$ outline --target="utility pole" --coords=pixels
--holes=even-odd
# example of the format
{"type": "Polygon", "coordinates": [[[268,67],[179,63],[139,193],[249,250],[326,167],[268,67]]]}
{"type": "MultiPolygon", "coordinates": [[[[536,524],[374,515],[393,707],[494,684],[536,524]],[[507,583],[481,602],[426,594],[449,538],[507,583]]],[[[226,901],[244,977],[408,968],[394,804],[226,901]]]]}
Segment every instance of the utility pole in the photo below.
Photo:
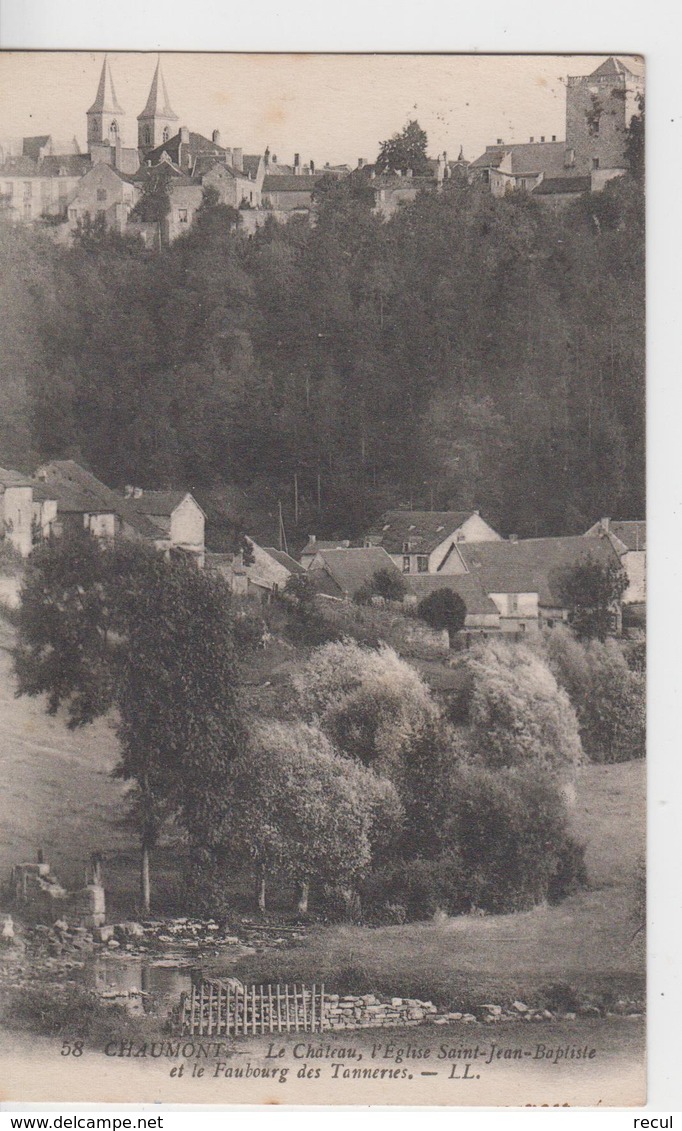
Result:
{"type": "Polygon", "coordinates": [[[298,527],[299,517],[299,510],[298,487],[298,477],[296,472],[294,475],[294,504],[295,526],[298,527]]]}

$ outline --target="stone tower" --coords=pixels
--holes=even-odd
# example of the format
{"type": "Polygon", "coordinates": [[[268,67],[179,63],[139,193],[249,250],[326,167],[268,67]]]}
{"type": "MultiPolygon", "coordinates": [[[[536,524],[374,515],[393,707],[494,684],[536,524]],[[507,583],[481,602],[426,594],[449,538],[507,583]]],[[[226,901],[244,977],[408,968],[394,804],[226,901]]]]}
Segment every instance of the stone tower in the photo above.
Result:
{"type": "Polygon", "coordinates": [[[566,126],[566,149],[565,162],[567,171],[577,176],[591,175],[594,181],[604,180],[627,169],[625,150],[627,130],[633,117],[639,112],[638,96],[644,92],[643,64],[638,60],[625,60],[610,57],[588,76],[567,77],[566,126]]]}
{"type": "Polygon", "coordinates": [[[87,112],[87,137],[89,150],[96,146],[107,145],[115,146],[123,142],[124,112],[117,100],[108,56],[105,56],[100,77],[96,100],[87,112]]]}
{"type": "Polygon", "coordinates": [[[138,117],[138,146],[143,152],[147,152],[161,145],[177,132],[176,124],[179,119],[171,108],[165,81],[161,67],[161,61],[159,57],[145,108],[138,117]]]}

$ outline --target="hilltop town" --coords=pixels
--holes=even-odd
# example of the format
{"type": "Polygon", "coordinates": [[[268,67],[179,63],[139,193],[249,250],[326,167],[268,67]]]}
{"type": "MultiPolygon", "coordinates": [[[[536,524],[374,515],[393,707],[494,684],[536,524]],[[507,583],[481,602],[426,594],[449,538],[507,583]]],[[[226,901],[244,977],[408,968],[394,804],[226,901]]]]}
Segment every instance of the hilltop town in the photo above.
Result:
{"type": "Polygon", "coordinates": [[[94,102],[87,111],[87,151],[82,153],[76,140],[64,153],[50,135],[0,140],[0,183],[3,210],[13,223],[49,224],[55,238],[66,240],[79,223],[100,218],[109,230],[138,234],[147,246],[175,240],[192,225],[206,189],[214,189],[222,203],[239,211],[239,231],[249,236],[270,217],[284,223],[292,213],[313,218],[321,181],[352,177],[365,183],[377,213],[389,218],[402,203],[414,201],[419,192],[440,192],[452,178],[483,183],[495,197],[521,187],[544,207],[562,209],[584,193],[597,192],[628,169],[627,134],[633,117],[641,113],[644,74],[640,62],[610,57],[587,76],[567,77],[565,138],[532,136],[527,143],[506,144],[500,137],[473,160],[466,160],[461,149],[455,161],[445,152],[414,167],[379,166],[360,157],[354,170],[344,163],[320,166],[296,153],[291,163],[282,162],[268,147],[263,153],[245,153],[240,146],[224,145],[219,128],[206,138],[184,123],[172,107],[160,57],[157,62],[146,103],[137,118],[137,144],[132,146],[127,112],[117,98],[111,64],[105,56],[94,102]],[[168,209],[154,219],[141,201],[158,192],[161,185],[168,197],[168,209]]]}

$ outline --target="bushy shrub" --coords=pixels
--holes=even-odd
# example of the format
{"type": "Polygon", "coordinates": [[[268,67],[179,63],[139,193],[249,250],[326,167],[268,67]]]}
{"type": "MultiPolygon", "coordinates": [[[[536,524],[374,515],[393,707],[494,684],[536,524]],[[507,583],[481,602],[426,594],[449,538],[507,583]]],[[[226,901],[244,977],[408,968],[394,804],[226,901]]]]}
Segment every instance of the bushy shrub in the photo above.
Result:
{"type": "Polygon", "coordinates": [[[563,774],[569,773],[582,759],[582,750],[576,715],[566,691],[559,687],[553,673],[537,654],[527,648],[496,641],[484,644],[470,661],[474,680],[470,713],[474,741],[484,764],[493,767],[522,767],[532,765],[563,774]]]}
{"type": "Polygon", "coordinates": [[[569,630],[558,628],[546,634],[539,643],[558,682],[567,692],[577,714],[583,748],[590,759],[596,762],[618,762],[645,756],[645,672],[629,667],[623,646],[617,640],[579,642],[569,630]]]}
{"type": "Polygon", "coordinates": [[[560,900],[585,882],[584,850],[570,835],[565,804],[555,781],[536,769],[491,771],[485,768],[468,766],[458,770],[452,785],[452,814],[447,835],[450,846],[461,858],[467,880],[467,894],[470,905],[494,912],[506,912],[528,908],[546,899],[560,900]]]}
{"type": "Polygon", "coordinates": [[[429,919],[439,910],[452,915],[460,914],[468,910],[468,886],[461,858],[456,851],[449,851],[434,859],[416,858],[387,866],[372,873],[362,885],[361,900],[364,919],[385,923],[429,919]]]}
{"type": "Polygon", "coordinates": [[[350,640],[320,648],[314,653],[305,669],[293,681],[304,713],[318,719],[322,728],[343,752],[375,768],[379,773],[399,782],[406,752],[417,734],[430,722],[438,718],[438,710],[427,688],[416,671],[397,656],[393,649],[383,646],[376,650],[364,649],[350,640]]]}
{"type": "Polygon", "coordinates": [[[447,642],[443,640],[442,635],[417,618],[407,607],[394,604],[384,606],[371,603],[371,596],[367,596],[368,603],[358,602],[354,603],[338,602],[330,604],[324,608],[324,616],[328,624],[336,628],[339,637],[347,638],[367,647],[376,649],[383,643],[391,647],[403,658],[416,658],[426,660],[443,659],[448,653],[447,642]]]}
{"type": "Polygon", "coordinates": [[[262,647],[267,633],[266,624],[261,615],[253,609],[238,611],[234,619],[234,637],[236,646],[239,652],[252,652],[262,647]]]}

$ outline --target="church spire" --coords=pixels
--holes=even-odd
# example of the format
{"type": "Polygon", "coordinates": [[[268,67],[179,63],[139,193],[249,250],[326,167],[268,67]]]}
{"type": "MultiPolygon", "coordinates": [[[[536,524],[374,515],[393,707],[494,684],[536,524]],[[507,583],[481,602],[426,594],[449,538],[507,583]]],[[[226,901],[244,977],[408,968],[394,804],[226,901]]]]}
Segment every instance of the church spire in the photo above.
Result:
{"type": "Polygon", "coordinates": [[[138,137],[139,147],[148,150],[157,147],[170,138],[172,132],[176,132],[172,127],[179,119],[172,109],[161,64],[161,57],[159,56],[146,104],[142,112],[138,117],[138,137]]]}
{"type": "Polygon", "coordinates": [[[117,100],[108,55],[105,55],[102,67],[96,99],[87,114],[104,113],[124,114],[124,112],[117,100]]]}
{"type": "Polygon", "coordinates": [[[87,128],[88,146],[113,145],[121,141],[124,111],[118,101],[116,94],[108,56],[105,54],[96,97],[94,102],[87,112],[87,128]]]}

